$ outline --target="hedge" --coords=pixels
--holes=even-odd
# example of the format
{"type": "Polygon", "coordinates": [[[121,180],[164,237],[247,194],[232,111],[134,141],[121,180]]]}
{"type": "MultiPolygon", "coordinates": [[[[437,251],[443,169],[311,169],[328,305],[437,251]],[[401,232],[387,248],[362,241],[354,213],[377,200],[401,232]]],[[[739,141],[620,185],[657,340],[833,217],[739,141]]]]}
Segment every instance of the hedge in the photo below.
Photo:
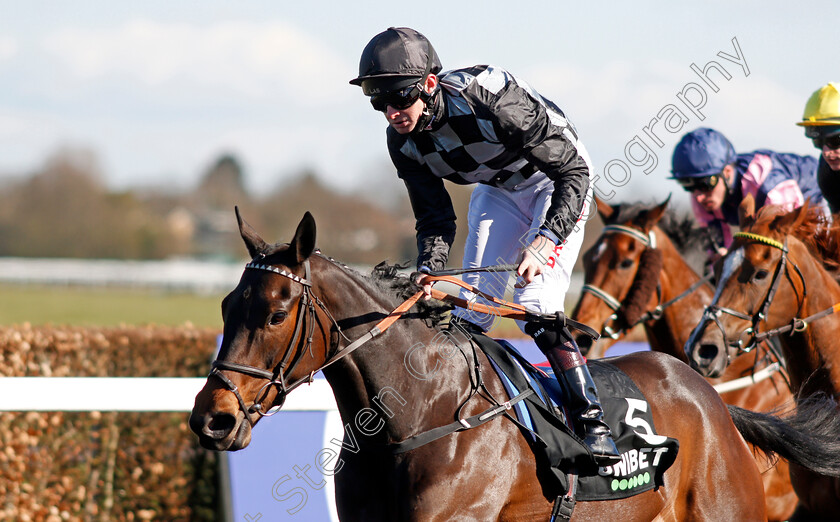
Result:
{"type": "MultiPolygon", "coordinates": [[[[197,437],[188,429],[188,413],[58,412],[1,412],[0,423],[0,520],[101,520],[217,520],[219,511],[217,454],[199,447],[197,437]]],[[[194,377],[207,375],[218,332],[190,327],[126,327],[103,329],[64,327],[36,327],[26,325],[0,328],[0,376],[85,376],[194,377]]]]}

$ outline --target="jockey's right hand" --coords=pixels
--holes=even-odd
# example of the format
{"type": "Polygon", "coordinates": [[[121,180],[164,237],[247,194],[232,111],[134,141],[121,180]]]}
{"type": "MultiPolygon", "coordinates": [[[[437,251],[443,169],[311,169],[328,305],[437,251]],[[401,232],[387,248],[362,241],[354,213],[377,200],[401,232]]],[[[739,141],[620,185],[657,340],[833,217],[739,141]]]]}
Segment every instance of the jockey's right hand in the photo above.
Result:
{"type": "Polygon", "coordinates": [[[429,274],[430,270],[427,266],[422,266],[413,274],[416,276],[415,281],[417,284],[421,286],[424,293],[424,300],[431,300],[431,292],[432,284],[431,279],[429,274]]]}

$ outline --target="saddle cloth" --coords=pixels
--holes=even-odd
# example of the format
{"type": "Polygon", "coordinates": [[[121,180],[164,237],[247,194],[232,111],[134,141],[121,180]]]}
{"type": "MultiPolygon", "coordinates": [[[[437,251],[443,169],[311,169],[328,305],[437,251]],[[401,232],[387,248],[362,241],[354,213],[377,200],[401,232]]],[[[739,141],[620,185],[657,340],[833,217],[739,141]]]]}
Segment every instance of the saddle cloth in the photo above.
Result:
{"type": "Polygon", "coordinates": [[[605,420],[609,425],[622,458],[620,462],[611,466],[597,467],[592,460],[591,454],[565,422],[562,406],[562,393],[559,385],[553,376],[533,366],[508,342],[477,334],[474,339],[493,364],[512,397],[529,388],[535,389],[535,393],[515,406],[517,419],[526,431],[537,458],[549,466],[560,494],[567,492],[570,472],[578,475],[577,501],[622,499],[664,485],[664,473],[673,463],[677,456],[679,445],[676,439],[656,434],[648,402],[630,377],[613,365],[603,361],[589,361],[588,366],[598,389],[605,420]]]}

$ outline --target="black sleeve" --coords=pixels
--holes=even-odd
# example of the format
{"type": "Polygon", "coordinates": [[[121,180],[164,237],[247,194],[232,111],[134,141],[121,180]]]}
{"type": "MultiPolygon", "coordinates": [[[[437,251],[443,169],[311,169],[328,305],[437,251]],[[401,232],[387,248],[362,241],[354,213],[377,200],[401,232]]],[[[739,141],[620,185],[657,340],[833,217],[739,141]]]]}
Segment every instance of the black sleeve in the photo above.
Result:
{"type": "Polygon", "coordinates": [[[823,197],[826,201],[832,214],[840,213],[840,175],[832,171],[821,154],[819,161],[817,172],[817,178],[819,187],[823,197]]]}
{"type": "Polygon", "coordinates": [[[492,101],[491,110],[494,115],[500,138],[507,148],[523,151],[525,158],[554,181],[554,190],[550,206],[545,217],[544,226],[553,231],[562,242],[573,230],[582,213],[589,184],[589,168],[577,148],[578,139],[575,132],[561,111],[550,102],[545,101],[552,109],[555,118],[560,124],[553,122],[546,107],[533,98],[531,94],[514,82],[509,82],[492,101]]]}
{"type": "Polygon", "coordinates": [[[444,181],[431,173],[424,166],[402,154],[389,138],[389,150],[393,162],[397,169],[399,177],[404,181],[416,221],[416,232],[418,251],[417,268],[425,266],[433,270],[441,270],[445,268],[451,246],[454,240],[456,229],[456,218],[451,199],[444,185],[444,181]]]}

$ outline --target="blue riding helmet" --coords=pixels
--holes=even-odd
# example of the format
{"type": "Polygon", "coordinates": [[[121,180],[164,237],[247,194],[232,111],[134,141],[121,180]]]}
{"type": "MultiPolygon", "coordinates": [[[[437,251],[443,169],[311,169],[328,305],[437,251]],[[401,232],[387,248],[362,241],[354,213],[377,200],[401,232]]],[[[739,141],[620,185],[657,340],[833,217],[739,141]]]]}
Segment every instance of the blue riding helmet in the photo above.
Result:
{"type": "Polygon", "coordinates": [[[719,132],[709,128],[699,128],[683,136],[675,148],[672,158],[672,179],[707,177],[720,174],[726,165],[733,163],[736,159],[736,153],[733,146],[726,137],[719,132]]]}

